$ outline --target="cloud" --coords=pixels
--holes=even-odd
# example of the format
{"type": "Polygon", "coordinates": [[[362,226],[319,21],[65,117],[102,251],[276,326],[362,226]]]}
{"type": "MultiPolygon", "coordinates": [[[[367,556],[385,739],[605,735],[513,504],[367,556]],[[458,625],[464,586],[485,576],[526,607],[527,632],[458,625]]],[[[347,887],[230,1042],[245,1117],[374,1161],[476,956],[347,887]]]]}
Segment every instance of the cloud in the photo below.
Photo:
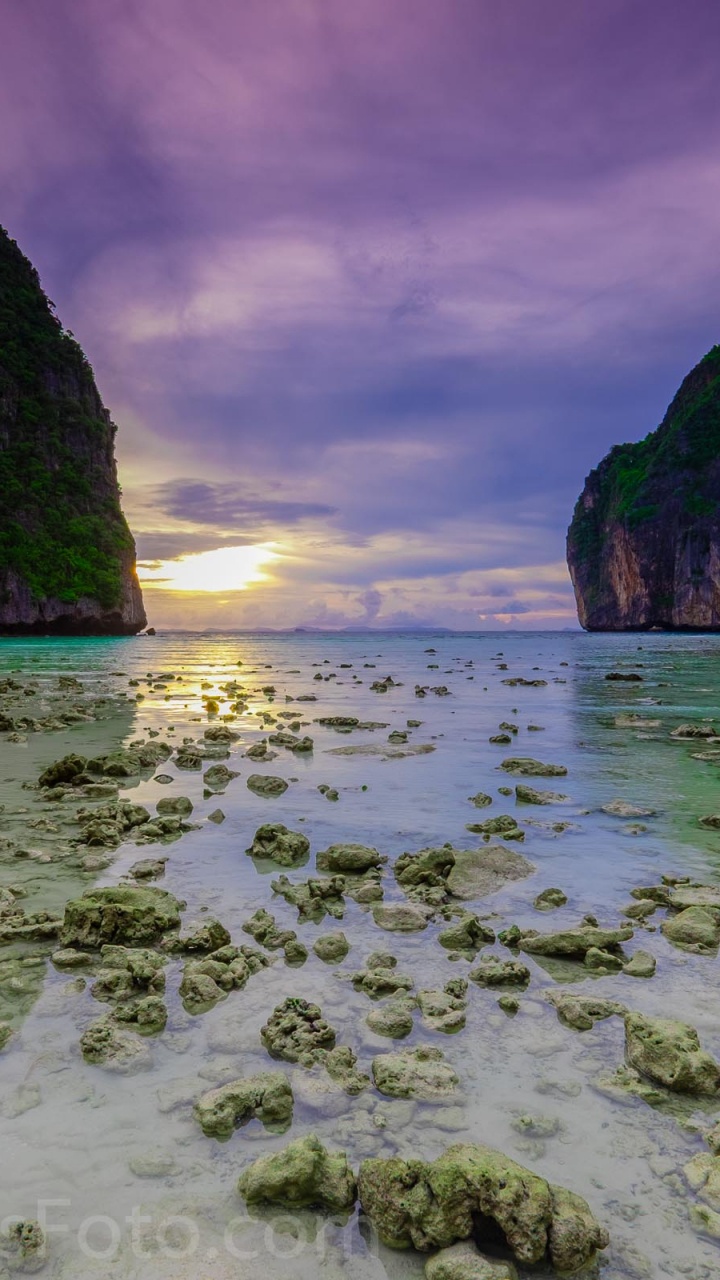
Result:
{"type": "Polygon", "coordinates": [[[293,525],[313,517],[326,517],[335,514],[336,508],[326,504],[278,499],[251,497],[237,485],[178,479],[157,486],[148,499],[161,513],[174,519],[202,525],[211,525],[236,529],[255,529],[268,523],[293,525]]]}

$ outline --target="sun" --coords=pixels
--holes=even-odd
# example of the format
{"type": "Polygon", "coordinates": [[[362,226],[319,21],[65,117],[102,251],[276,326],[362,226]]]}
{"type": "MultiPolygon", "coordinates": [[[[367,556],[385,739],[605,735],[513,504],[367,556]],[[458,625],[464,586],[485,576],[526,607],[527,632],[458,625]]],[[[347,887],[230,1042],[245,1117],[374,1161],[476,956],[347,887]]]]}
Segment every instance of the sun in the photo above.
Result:
{"type": "Polygon", "coordinates": [[[265,566],[280,558],[272,543],[224,547],[210,551],[185,555],[171,560],[139,563],[138,576],[145,586],[181,592],[224,592],[245,590],[250,585],[264,581],[268,576],[263,570],[265,566]]]}

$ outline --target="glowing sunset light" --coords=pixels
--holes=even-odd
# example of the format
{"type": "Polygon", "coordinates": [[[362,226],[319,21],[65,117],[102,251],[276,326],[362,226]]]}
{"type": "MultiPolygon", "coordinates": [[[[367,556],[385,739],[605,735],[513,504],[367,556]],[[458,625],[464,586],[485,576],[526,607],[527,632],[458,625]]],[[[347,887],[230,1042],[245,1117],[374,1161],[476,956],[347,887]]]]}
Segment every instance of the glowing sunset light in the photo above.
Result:
{"type": "Polygon", "coordinates": [[[278,552],[272,549],[274,544],[228,546],[205,552],[185,555],[174,559],[138,565],[138,574],[144,587],[165,589],[180,592],[224,592],[245,590],[249,586],[266,580],[268,575],[263,571],[263,567],[280,558],[278,552]]]}

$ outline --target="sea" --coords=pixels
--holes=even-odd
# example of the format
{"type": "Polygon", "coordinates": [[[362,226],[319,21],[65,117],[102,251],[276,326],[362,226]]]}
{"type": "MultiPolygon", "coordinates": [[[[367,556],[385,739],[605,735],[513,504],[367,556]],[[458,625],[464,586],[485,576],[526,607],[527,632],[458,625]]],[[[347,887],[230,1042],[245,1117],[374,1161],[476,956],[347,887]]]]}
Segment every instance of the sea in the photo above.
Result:
{"type": "MultiPolygon", "coordinates": [[[[371,1156],[431,1161],[457,1142],[486,1143],[545,1178],[583,1195],[610,1235],[610,1246],[587,1275],[609,1280],[710,1279],[720,1274],[720,1208],[685,1170],[707,1148],[703,1135],[720,1116],[720,1100],[676,1099],[653,1106],[608,1084],[625,1060],[623,1019],[610,1016],[583,1033],[561,1024],[548,995],[560,989],[607,998],[648,1014],[677,1018],[697,1028],[703,1048],[720,1061],[718,957],[679,950],[659,930],[663,913],[638,923],[625,952],[648,951],[657,959],[656,976],[645,980],[524,957],[533,975],[514,1016],[498,1006],[499,991],[469,985],[466,1027],[451,1036],[426,1027],[418,1011],[408,1039],[396,1043],[371,1031],[365,1018],[376,1005],[351,980],[373,950],[390,949],[420,991],[468,974],[472,961],[451,958],[437,940],[442,918],[415,933],[388,932],[375,925],[370,907],[347,898],[344,917],[306,924],[271,885],[282,872],[298,882],[313,874],[315,854],[338,842],[371,845],[387,858],[382,879],[386,904],[405,901],[391,870],[398,855],[448,843],[455,849],[477,849],[484,838],[466,827],[497,815],[513,815],[525,838],[505,844],[536,869],[468,907],[497,930],[512,924],[544,931],[574,928],[587,915],[616,928],[634,889],[674,876],[720,885],[720,832],[698,822],[720,812],[720,745],[672,735],[683,724],[720,725],[720,636],[687,634],[423,633],[163,634],[120,639],[0,640],[0,679],[28,685],[33,717],[47,715],[62,676],[81,682],[74,699],[105,711],[60,728],[0,734],[0,885],[21,893],[24,910],[57,913],[91,886],[121,884],[139,857],[168,857],[160,885],[186,903],[185,921],[221,920],[236,944],[252,943],[242,924],[263,907],[310,950],[306,964],[292,967],[276,951],[269,966],[205,1013],[189,1013],[179,995],[183,958],[167,964],[168,1027],[146,1041],[139,1070],[116,1072],[85,1062],[78,1044],[86,1027],[109,1010],[92,995],[93,972],[58,970],[50,959],[55,944],[0,947],[0,1010],[15,1032],[0,1056],[0,1232],[16,1218],[41,1221],[48,1241],[43,1273],[64,1280],[336,1280],[420,1280],[427,1256],[385,1247],[357,1213],[344,1222],[309,1210],[249,1209],[236,1189],[239,1175],[254,1161],[311,1132],[356,1167],[371,1156]],[[152,812],[161,797],[190,798],[193,828],[171,843],[139,847],[129,841],[94,865],[69,855],[79,835],[73,805],[47,802],[36,783],[43,768],[69,753],[95,757],[142,739],[178,745],[223,722],[237,734],[225,763],[236,774],[221,794],[209,793],[200,771],[178,769],[174,755],[152,772],[123,781],[120,795],[152,812]],[[271,1012],[288,996],[313,1000],[367,1073],[376,1055],[423,1044],[438,1047],[460,1080],[453,1095],[439,1102],[384,1097],[372,1085],[354,1097],[333,1086],[321,1070],[269,1059],[259,1035],[271,1012]],[[223,1142],[203,1136],[192,1109],[200,1095],[240,1076],[284,1069],[296,1094],[292,1128],[274,1135],[254,1119],[223,1142]],[[307,835],[312,853],[306,866],[288,870],[246,854],[257,828],[272,821],[307,835]],[[246,750],[283,726],[293,713],[313,740],[313,752],[298,755],[282,747],[268,764],[246,758],[246,750]],[[565,767],[565,776],[517,778],[502,768],[507,757],[529,757],[565,767]],[[341,964],[324,964],[311,950],[317,936],[342,929],[351,947],[341,964]],[[550,805],[519,804],[513,789],[521,781],[565,796],[550,805]],[[275,799],[256,795],[245,783],[256,773],[281,776],[289,787],[275,799]],[[543,914],[532,905],[539,891],[561,888],[567,905],[543,914]],[[315,721],[333,715],[383,726],[343,733],[315,721]],[[479,810],[470,799],[480,791],[493,803],[479,810]]],[[[510,955],[498,942],[480,954],[510,955]]],[[[519,1276],[551,1276],[542,1266],[519,1276]]]]}

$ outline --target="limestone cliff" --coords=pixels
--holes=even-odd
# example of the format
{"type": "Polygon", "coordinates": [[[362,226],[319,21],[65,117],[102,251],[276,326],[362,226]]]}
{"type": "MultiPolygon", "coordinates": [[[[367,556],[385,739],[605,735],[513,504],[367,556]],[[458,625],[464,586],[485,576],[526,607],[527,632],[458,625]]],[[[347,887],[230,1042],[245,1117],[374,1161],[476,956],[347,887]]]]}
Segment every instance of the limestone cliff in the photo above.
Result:
{"type": "Polygon", "coordinates": [[[650,629],[720,630],[720,346],[715,346],[686,377],[659,427],[639,443],[615,446],[588,478],[576,506],[567,541],[568,564],[575,591],[581,625],[588,630],[641,630],[650,629]]]}
{"type": "Polygon", "coordinates": [[[36,271],[7,233],[0,227],[0,633],[134,634],[147,624],[135,566],[135,544],[121,510],[114,452],[115,428],[97,390],[90,365],[73,337],[63,329],[42,289],[36,271]]]}

